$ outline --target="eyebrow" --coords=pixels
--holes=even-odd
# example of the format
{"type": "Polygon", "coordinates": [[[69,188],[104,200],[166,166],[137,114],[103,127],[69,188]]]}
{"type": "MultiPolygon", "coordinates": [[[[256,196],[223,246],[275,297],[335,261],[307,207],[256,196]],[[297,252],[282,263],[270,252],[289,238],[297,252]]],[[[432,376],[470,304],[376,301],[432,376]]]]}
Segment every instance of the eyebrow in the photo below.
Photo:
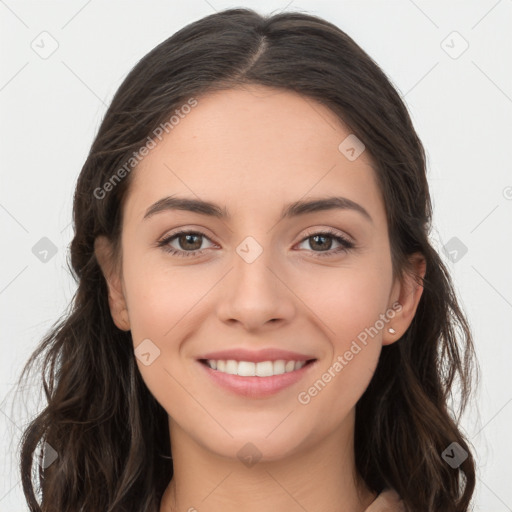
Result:
{"type": "MultiPolygon", "coordinates": [[[[359,204],[345,197],[334,196],[334,197],[321,198],[305,201],[301,200],[285,205],[281,213],[280,220],[316,212],[337,209],[357,211],[369,222],[373,222],[373,219],[365,208],[359,204]]],[[[146,210],[143,220],[147,219],[158,213],[171,210],[184,210],[225,220],[232,218],[226,208],[211,202],[192,198],[169,196],[157,201],[146,210]]]]}

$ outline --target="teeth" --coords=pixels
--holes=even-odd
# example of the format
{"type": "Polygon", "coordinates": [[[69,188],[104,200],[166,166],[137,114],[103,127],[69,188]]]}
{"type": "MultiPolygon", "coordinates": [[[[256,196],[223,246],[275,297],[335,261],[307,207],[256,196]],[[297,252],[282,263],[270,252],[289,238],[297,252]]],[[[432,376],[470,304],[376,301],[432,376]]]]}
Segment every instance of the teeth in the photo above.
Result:
{"type": "Polygon", "coordinates": [[[288,372],[294,371],[295,367],[295,362],[293,361],[287,361],[285,367],[285,371],[288,372]]]}
{"type": "Polygon", "coordinates": [[[223,360],[207,360],[208,366],[221,372],[229,374],[242,376],[246,377],[253,376],[265,377],[287,373],[297,370],[303,367],[306,363],[305,361],[289,361],[281,360],[260,362],[256,363],[247,361],[223,360]]]}

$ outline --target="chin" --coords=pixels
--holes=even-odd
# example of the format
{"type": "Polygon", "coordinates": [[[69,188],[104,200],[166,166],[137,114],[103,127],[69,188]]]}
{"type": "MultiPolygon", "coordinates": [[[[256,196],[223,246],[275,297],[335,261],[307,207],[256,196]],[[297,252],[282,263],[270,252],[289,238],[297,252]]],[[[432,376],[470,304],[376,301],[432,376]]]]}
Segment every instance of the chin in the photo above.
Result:
{"type": "Polygon", "coordinates": [[[304,450],[304,438],[300,436],[291,436],[289,430],[284,430],[279,433],[276,432],[270,433],[275,426],[265,430],[253,428],[251,429],[245,426],[240,432],[230,431],[233,436],[223,435],[212,437],[211,434],[197,440],[210,451],[223,458],[238,459],[247,467],[251,467],[258,462],[268,462],[281,460],[298,452],[302,447],[304,450]]]}

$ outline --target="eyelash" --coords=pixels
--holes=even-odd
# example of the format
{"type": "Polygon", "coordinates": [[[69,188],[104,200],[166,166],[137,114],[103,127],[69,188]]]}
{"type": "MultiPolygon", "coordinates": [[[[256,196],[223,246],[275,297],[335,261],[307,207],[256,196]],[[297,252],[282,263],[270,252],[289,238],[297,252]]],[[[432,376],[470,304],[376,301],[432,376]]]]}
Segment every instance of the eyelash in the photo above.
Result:
{"type": "MultiPolygon", "coordinates": [[[[318,232],[313,232],[304,237],[299,243],[302,243],[310,238],[320,235],[329,237],[341,244],[341,247],[333,250],[323,251],[311,251],[319,254],[314,257],[331,257],[349,251],[355,247],[355,244],[347,239],[341,236],[335,231],[327,228],[326,230],[318,232]]],[[[209,239],[204,233],[197,231],[180,231],[163,239],[157,243],[157,247],[162,247],[165,252],[178,257],[183,257],[196,256],[201,254],[207,249],[203,249],[194,251],[186,251],[178,250],[169,246],[170,242],[181,235],[194,235],[201,236],[209,240],[209,239]]]]}

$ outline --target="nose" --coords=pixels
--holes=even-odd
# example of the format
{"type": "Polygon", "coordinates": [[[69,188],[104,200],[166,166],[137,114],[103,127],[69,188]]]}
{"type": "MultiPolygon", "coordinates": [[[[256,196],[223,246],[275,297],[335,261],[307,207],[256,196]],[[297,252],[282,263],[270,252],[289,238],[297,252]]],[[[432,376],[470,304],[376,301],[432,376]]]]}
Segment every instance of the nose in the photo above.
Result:
{"type": "Polygon", "coordinates": [[[233,324],[238,322],[246,331],[253,332],[263,329],[273,328],[291,321],[296,313],[294,294],[286,284],[286,278],[285,273],[272,256],[272,250],[263,250],[251,263],[251,258],[245,259],[237,254],[233,259],[233,267],[225,279],[219,295],[218,315],[222,322],[233,324]]]}

